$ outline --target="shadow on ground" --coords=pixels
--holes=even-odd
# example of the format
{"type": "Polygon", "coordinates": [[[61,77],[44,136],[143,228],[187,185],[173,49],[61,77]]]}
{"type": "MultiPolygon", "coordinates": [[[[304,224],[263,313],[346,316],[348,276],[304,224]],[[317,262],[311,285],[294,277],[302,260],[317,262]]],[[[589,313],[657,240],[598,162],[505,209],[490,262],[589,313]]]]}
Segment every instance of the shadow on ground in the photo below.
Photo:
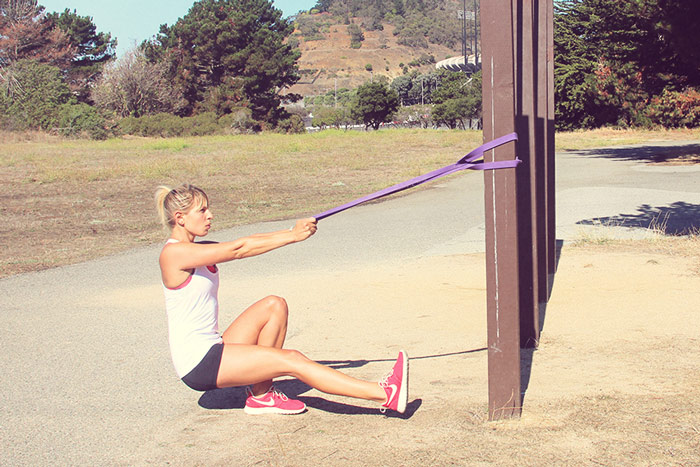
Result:
{"type": "MultiPolygon", "coordinates": [[[[379,407],[371,408],[328,400],[320,397],[300,395],[309,391],[311,387],[296,379],[275,381],[275,387],[291,398],[302,400],[308,407],[330,413],[342,415],[380,415],[388,417],[407,419],[411,417],[422,404],[422,399],[416,399],[408,402],[405,413],[401,414],[391,411],[384,413],[380,411],[379,407]]],[[[198,402],[202,408],[216,410],[244,409],[246,394],[243,387],[232,387],[206,391],[200,398],[198,402]]]]}
{"type": "MultiPolygon", "coordinates": [[[[207,391],[203,393],[198,402],[202,408],[216,410],[243,409],[247,396],[244,387],[230,387],[207,391]]],[[[300,395],[310,390],[310,386],[296,379],[289,379],[275,381],[275,387],[282,392],[291,398],[298,399],[300,395]]]]}
{"type": "MultiPolygon", "coordinates": [[[[291,398],[302,400],[308,407],[332,413],[352,415],[363,414],[381,414],[378,408],[369,408],[335,402],[318,397],[300,396],[309,391],[311,387],[296,379],[275,381],[275,387],[291,398]]],[[[243,409],[247,395],[243,387],[232,387],[205,391],[197,402],[202,408],[214,410],[243,409]]],[[[393,363],[395,359],[382,359],[366,360],[323,360],[317,362],[335,369],[358,368],[371,363],[382,362],[393,363]]],[[[410,360],[432,359],[487,351],[486,347],[468,350],[448,353],[411,357],[410,360]]],[[[423,402],[420,398],[409,402],[405,414],[399,414],[389,411],[384,415],[388,417],[410,418],[423,402]]]]}
{"type": "Polygon", "coordinates": [[[661,163],[666,162],[672,159],[696,156],[692,158],[700,163],[700,144],[688,144],[678,146],[648,145],[631,147],[578,150],[574,151],[577,154],[594,157],[600,157],[618,160],[640,161],[650,163],[661,163]]]}
{"type": "Polygon", "coordinates": [[[688,235],[700,231],[700,205],[679,201],[666,206],[654,207],[647,204],[641,205],[636,214],[621,214],[614,216],[587,219],[576,223],[582,225],[596,225],[616,227],[634,227],[651,229],[670,236],[688,235]]]}
{"type": "MultiPolygon", "coordinates": [[[[531,376],[531,371],[533,363],[534,354],[537,349],[538,342],[532,347],[520,347],[520,372],[521,394],[521,404],[524,406],[525,395],[528,388],[531,376]]],[[[548,294],[547,301],[551,296],[554,285],[556,274],[561,256],[564,243],[562,239],[557,239],[555,243],[556,250],[555,253],[555,259],[554,272],[549,275],[548,294]]],[[[546,311],[548,302],[538,304],[538,319],[540,336],[543,331],[545,325],[546,311]]]]}
{"type": "Polygon", "coordinates": [[[406,407],[406,411],[402,414],[389,410],[384,413],[381,412],[379,408],[371,408],[341,403],[317,397],[300,396],[299,400],[303,401],[308,407],[330,413],[341,415],[379,415],[391,418],[397,418],[406,419],[411,418],[422,404],[422,399],[416,399],[409,402],[406,407]]]}
{"type": "MultiPolygon", "coordinates": [[[[367,365],[368,363],[385,362],[393,362],[396,360],[392,358],[392,359],[359,360],[319,360],[318,363],[337,369],[352,368],[358,368],[367,365]]],[[[453,356],[462,355],[479,352],[486,351],[488,348],[478,348],[469,350],[446,353],[413,357],[415,356],[408,356],[411,361],[415,360],[430,359],[453,356]]]]}

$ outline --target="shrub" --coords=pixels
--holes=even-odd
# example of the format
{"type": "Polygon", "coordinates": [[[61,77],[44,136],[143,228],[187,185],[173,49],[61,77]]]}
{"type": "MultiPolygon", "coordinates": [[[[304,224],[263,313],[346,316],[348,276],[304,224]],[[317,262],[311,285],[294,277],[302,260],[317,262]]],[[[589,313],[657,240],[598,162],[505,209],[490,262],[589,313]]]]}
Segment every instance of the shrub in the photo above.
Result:
{"type": "Polygon", "coordinates": [[[133,49],[117,60],[106,64],[102,73],[93,86],[91,96],[97,106],[107,111],[113,112],[120,117],[134,116],[135,117],[162,112],[175,112],[185,106],[181,94],[166,76],[167,69],[164,62],[155,64],[148,61],[141,50],[133,49]]]}
{"type": "Polygon", "coordinates": [[[364,34],[359,27],[355,24],[350,24],[347,29],[348,33],[351,39],[351,48],[357,49],[361,47],[361,42],[365,40],[364,34]]]}
{"type": "Polygon", "coordinates": [[[6,72],[17,85],[13,92],[9,88],[0,90],[0,109],[4,113],[3,124],[6,128],[22,130],[27,129],[50,129],[56,127],[58,123],[58,112],[61,105],[71,101],[71,93],[67,84],[63,81],[61,72],[58,68],[31,60],[20,60],[9,67],[6,72]]]}
{"type": "Polygon", "coordinates": [[[298,115],[292,115],[288,118],[280,121],[277,126],[276,130],[281,133],[305,133],[305,127],[302,118],[298,115]]]}
{"type": "Polygon", "coordinates": [[[195,136],[201,136],[215,134],[220,132],[221,128],[218,124],[218,120],[216,114],[213,112],[206,112],[184,119],[186,124],[186,131],[188,135],[195,136]]]}
{"type": "MultiPolygon", "coordinates": [[[[154,115],[139,117],[126,117],[118,122],[118,133],[123,134],[152,137],[202,136],[215,134],[248,133],[260,130],[260,123],[252,119],[252,113],[250,109],[241,107],[228,114],[218,118],[214,112],[206,112],[190,117],[180,117],[172,114],[162,113],[154,115]]],[[[294,127],[287,123],[289,129],[294,127]]]]}
{"type": "Polygon", "coordinates": [[[645,110],[646,115],[652,123],[667,128],[694,127],[700,126],[700,93],[697,89],[689,88],[681,92],[664,90],[661,96],[652,98],[650,103],[645,110]]]}
{"type": "Polygon", "coordinates": [[[66,136],[80,136],[86,133],[90,138],[101,140],[106,139],[108,134],[105,128],[105,120],[99,112],[93,107],[84,103],[77,104],[64,104],[59,108],[58,115],[58,120],[59,132],[66,136]]]}
{"type": "Polygon", "coordinates": [[[155,115],[140,117],[143,123],[142,130],[142,136],[154,136],[169,137],[185,135],[187,126],[183,118],[167,113],[160,113],[155,115]]]}
{"type": "Polygon", "coordinates": [[[122,119],[117,123],[116,127],[116,131],[118,134],[139,135],[140,133],[141,119],[134,117],[127,117],[122,119]]]}
{"type": "Polygon", "coordinates": [[[128,117],[123,119],[118,123],[118,127],[121,133],[139,136],[148,136],[152,137],[156,136],[163,137],[184,136],[186,125],[183,118],[171,114],[163,113],[141,117],[128,117]]]}
{"type": "Polygon", "coordinates": [[[259,128],[259,123],[252,119],[252,113],[250,109],[241,107],[228,114],[225,115],[219,118],[218,123],[219,125],[225,132],[237,134],[242,133],[249,133],[257,131],[259,128]]]}

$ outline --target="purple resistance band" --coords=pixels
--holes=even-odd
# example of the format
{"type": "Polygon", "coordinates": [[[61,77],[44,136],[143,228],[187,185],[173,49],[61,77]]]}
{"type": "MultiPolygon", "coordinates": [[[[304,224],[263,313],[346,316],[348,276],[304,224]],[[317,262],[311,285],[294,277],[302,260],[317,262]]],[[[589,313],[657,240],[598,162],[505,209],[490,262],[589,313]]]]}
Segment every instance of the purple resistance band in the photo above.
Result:
{"type": "Polygon", "coordinates": [[[486,143],[473,150],[465,156],[455,163],[373,193],[336,207],[313,216],[316,220],[320,220],[366,202],[408,189],[426,182],[435,179],[466,169],[479,170],[491,170],[516,167],[522,160],[516,159],[508,161],[484,162],[474,162],[482,157],[484,152],[495,148],[509,142],[518,140],[517,133],[511,133],[486,143]]]}

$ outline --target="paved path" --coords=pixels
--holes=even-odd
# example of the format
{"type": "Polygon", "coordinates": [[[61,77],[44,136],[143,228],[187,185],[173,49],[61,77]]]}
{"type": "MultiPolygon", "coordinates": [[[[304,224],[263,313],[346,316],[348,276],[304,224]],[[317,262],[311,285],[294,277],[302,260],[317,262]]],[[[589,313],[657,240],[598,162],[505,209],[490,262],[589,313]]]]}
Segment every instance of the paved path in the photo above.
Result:
{"type": "MultiPolygon", "coordinates": [[[[157,442],[161,426],[169,426],[192,410],[197,396],[177,381],[169,359],[165,321],[156,258],[160,247],[156,245],[89,262],[0,280],[0,448],[2,465],[65,465],[146,463],[142,447],[157,442]]],[[[309,241],[256,258],[221,267],[225,277],[253,279],[264,285],[270,276],[289,277],[337,272],[389,263],[398,264],[407,259],[483,251],[483,178],[480,173],[462,173],[431,187],[382,202],[359,207],[322,221],[317,235],[309,241]]],[[[627,226],[619,231],[626,236],[658,212],[680,226],[700,228],[700,166],[685,167],[651,166],[644,160],[648,155],[667,150],[699,151],[699,145],[692,143],[562,154],[557,155],[557,217],[558,239],[575,239],[597,222],[627,226]]],[[[216,240],[290,226],[290,221],[242,227],[212,234],[216,240]]],[[[299,329],[290,328],[290,337],[305,342],[299,329]]],[[[330,289],[325,294],[328,301],[339,300],[330,289]]]]}

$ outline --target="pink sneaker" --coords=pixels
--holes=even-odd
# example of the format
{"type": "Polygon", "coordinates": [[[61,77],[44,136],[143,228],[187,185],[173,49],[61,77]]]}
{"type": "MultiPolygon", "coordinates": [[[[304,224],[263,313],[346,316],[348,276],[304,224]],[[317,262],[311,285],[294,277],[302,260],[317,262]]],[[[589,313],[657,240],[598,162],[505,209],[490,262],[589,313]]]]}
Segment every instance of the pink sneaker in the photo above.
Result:
{"type": "Polygon", "coordinates": [[[298,400],[290,399],[283,393],[276,390],[273,386],[264,394],[257,397],[253,395],[250,389],[246,387],[246,392],[248,395],[244,409],[244,412],[250,414],[298,414],[305,411],[306,407],[304,403],[298,400]]]}
{"type": "Polygon", "coordinates": [[[402,413],[405,411],[408,397],[408,355],[402,350],[399,354],[395,364],[392,369],[378,384],[385,390],[387,397],[387,401],[382,406],[381,411],[385,412],[386,408],[402,413]]]}

